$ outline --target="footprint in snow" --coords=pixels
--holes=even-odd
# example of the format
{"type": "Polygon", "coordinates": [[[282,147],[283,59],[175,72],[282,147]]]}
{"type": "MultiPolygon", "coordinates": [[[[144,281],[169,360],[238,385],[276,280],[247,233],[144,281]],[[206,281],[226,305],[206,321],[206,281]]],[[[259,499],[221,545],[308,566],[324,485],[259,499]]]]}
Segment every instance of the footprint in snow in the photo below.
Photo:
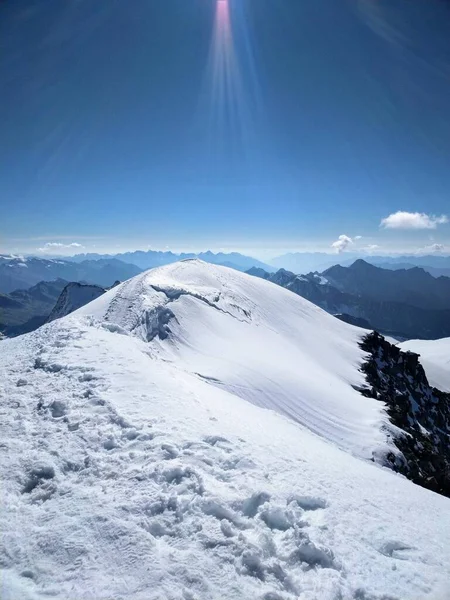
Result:
{"type": "Polygon", "coordinates": [[[398,559],[403,560],[408,560],[410,557],[404,552],[416,550],[414,548],[401,542],[395,541],[388,541],[381,546],[378,550],[381,554],[390,558],[398,559]]]}
{"type": "Polygon", "coordinates": [[[327,508],[328,504],[325,500],[319,497],[313,496],[308,496],[292,495],[287,499],[287,504],[295,503],[301,508],[306,511],[313,511],[327,508]]]}
{"type": "Polygon", "coordinates": [[[225,447],[222,445],[230,444],[230,442],[227,438],[217,435],[213,436],[208,436],[204,438],[204,442],[212,446],[216,446],[218,445],[224,449],[227,450],[229,449],[225,447]]]}

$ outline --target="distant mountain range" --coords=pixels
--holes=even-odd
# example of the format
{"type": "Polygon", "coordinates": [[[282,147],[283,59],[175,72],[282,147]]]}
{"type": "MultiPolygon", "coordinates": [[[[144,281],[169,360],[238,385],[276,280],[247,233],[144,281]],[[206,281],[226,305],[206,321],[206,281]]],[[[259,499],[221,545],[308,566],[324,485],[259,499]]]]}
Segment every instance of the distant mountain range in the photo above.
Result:
{"type": "MultiPolygon", "coordinates": [[[[436,278],[421,268],[401,269],[396,270],[380,268],[360,259],[348,267],[335,265],[323,271],[301,275],[282,269],[272,274],[261,267],[253,266],[247,272],[273,282],[305,298],[344,321],[368,329],[373,329],[400,339],[435,339],[450,336],[450,278],[442,276],[436,278]]],[[[82,261],[78,263],[67,261],[39,259],[25,259],[2,257],[0,261],[0,283],[23,280],[28,276],[28,282],[42,273],[50,277],[62,273],[75,276],[79,283],[72,283],[63,291],[68,282],[60,276],[55,282],[41,282],[27,290],[14,291],[8,294],[0,294],[0,331],[9,336],[18,335],[35,329],[45,322],[53,310],[53,319],[66,314],[87,303],[102,293],[116,280],[129,278],[130,272],[142,270],[137,266],[126,263],[114,258],[82,261]]],[[[214,260],[228,256],[207,254],[214,260]]],[[[252,259],[241,256],[241,262],[252,259]]],[[[160,256],[160,260],[169,258],[160,256]]]]}
{"type": "Polygon", "coordinates": [[[132,264],[128,264],[113,258],[94,260],[84,260],[78,263],[66,260],[56,259],[47,259],[31,257],[26,258],[0,255],[0,293],[6,294],[19,289],[27,289],[43,281],[50,281],[60,279],[67,281],[82,281],[108,287],[118,280],[122,281],[130,278],[140,273],[142,269],[132,264]]]}
{"type": "Polygon", "coordinates": [[[446,277],[435,278],[423,269],[418,267],[410,269],[389,270],[380,268],[359,259],[349,267],[344,267],[336,265],[324,271],[322,275],[327,282],[341,291],[355,295],[369,298],[373,300],[399,302],[420,308],[437,310],[444,309],[450,309],[450,278],[446,277]]]}
{"type": "Polygon", "coordinates": [[[262,268],[270,273],[275,270],[273,266],[264,263],[254,258],[236,252],[230,253],[214,253],[210,251],[199,253],[182,253],[178,254],[170,251],[136,251],[112,255],[104,254],[80,254],[68,259],[74,262],[78,262],[104,259],[108,260],[115,259],[135,265],[144,270],[174,263],[181,260],[197,258],[208,263],[226,266],[242,271],[246,271],[253,267],[262,268]]]}
{"type": "Polygon", "coordinates": [[[42,282],[26,290],[17,290],[7,294],[0,294],[0,333],[10,337],[14,337],[35,330],[45,323],[67,315],[105,293],[106,289],[100,286],[75,282],[68,282],[62,279],[57,279],[56,281],[42,282]]]}
{"type": "Polygon", "coordinates": [[[79,255],[69,258],[58,258],[20,257],[8,255],[0,255],[0,293],[8,293],[18,289],[27,289],[42,281],[49,281],[61,278],[67,281],[84,282],[106,287],[111,286],[116,280],[123,281],[135,276],[144,270],[169,264],[185,259],[198,258],[206,262],[230,267],[244,272],[253,267],[258,267],[270,272],[275,268],[253,258],[237,253],[226,254],[222,253],[215,254],[210,251],[198,254],[175,254],[171,252],[143,251],[136,251],[113,256],[109,255],[91,254],[79,255]]]}
{"type": "Polygon", "coordinates": [[[270,264],[277,268],[283,268],[299,274],[305,274],[311,272],[321,272],[337,264],[343,266],[349,266],[354,263],[356,259],[362,259],[366,262],[387,269],[395,270],[404,268],[421,267],[434,276],[450,276],[450,256],[429,255],[421,256],[414,255],[394,256],[370,256],[347,252],[340,254],[332,254],[320,252],[314,253],[289,253],[278,257],[270,261],[270,264]]]}
{"type": "Polygon", "coordinates": [[[14,291],[9,294],[0,294],[0,331],[10,337],[35,330],[47,321],[49,315],[63,290],[66,286],[68,282],[62,279],[57,279],[56,281],[42,282],[26,290],[18,290],[14,291]]]}
{"type": "Polygon", "coordinates": [[[251,268],[249,273],[273,282],[294,292],[347,322],[401,338],[435,339],[450,336],[450,278],[442,277],[436,279],[422,269],[414,268],[410,270],[394,271],[376,267],[362,260],[358,260],[349,267],[335,266],[321,273],[312,273],[305,275],[298,275],[283,269],[274,274],[251,268]]]}
{"type": "Polygon", "coordinates": [[[311,253],[307,252],[297,253],[288,253],[270,260],[270,264],[279,269],[284,269],[299,274],[303,274],[316,271],[320,272],[336,264],[342,264],[341,261],[345,261],[352,257],[354,261],[356,257],[347,253],[339,255],[320,252],[311,253]]]}
{"type": "MultiPolygon", "coordinates": [[[[410,263],[404,263],[400,262],[398,263],[380,262],[366,261],[381,268],[393,270],[410,269],[420,265],[410,263]]],[[[435,277],[445,276],[446,277],[450,277],[450,267],[446,268],[431,266],[421,266],[422,270],[423,269],[435,277]]]]}

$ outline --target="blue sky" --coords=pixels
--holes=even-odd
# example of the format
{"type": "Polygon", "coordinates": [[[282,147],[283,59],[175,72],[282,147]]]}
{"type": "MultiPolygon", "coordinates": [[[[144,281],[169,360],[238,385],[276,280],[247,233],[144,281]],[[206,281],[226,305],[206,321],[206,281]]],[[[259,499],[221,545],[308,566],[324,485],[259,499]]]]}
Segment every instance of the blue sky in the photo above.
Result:
{"type": "Polygon", "coordinates": [[[427,247],[450,252],[450,224],[435,218],[450,213],[450,117],[447,109],[450,104],[450,7],[445,1],[353,0],[228,0],[233,36],[218,48],[215,24],[216,0],[66,0],[3,1],[0,5],[0,112],[2,119],[0,146],[0,250],[19,252],[49,251],[58,242],[61,253],[122,250],[149,247],[163,249],[236,249],[268,257],[289,250],[337,250],[331,245],[344,235],[350,239],[345,249],[377,248],[377,252],[415,251],[427,247]],[[399,211],[420,215],[401,219],[380,227],[382,220],[399,211]]]}

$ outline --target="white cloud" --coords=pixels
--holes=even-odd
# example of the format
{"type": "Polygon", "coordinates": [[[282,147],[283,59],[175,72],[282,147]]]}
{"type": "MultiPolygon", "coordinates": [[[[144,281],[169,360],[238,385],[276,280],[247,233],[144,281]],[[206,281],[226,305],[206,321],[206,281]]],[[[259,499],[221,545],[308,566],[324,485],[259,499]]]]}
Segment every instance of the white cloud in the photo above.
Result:
{"type": "Polygon", "coordinates": [[[376,244],[372,244],[364,247],[363,250],[370,253],[371,252],[373,252],[379,249],[380,247],[380,246],[376,244]]]}
{"type": "Polygon", "coordinates": [[[338,239],[333,243],[331,245],[332,248],[339,254],[345,251],[348,247],[354,243],[352,239],[349,236],[345,235],[340,235],[338,239]]]}
{"type": "Polygon", "coordinates": [[[44,244],[45,245],[37,250],[43,253],[55,251],[55,250],[59,252],[67,250],[80,249],[85,247],[80,244],[75,242],[66,244],[62,243],[54,242],[48,242],[44,244]]]}
{"type": "Polygon", "coordinates": [[[399,211],[392,214],[382,220],[380,226],[389,229],[436,229],[438,225],[445,224],[449,222],[447,215],[436,216],[423,213],[412,213],[403,211],[399,211]]]}
{"type": "Polygon", "coordinates": [[[352,239],[357,240],[363,239],[361,238],[364,236],[359,235],[357,236],[356,236],[352,239]]]}
{"type": "Polygon", "coordinates": [[[423,247],[418,250],[417,251],[418,254],[437,254],[442,253],[446,251],[446,247],[442,244],[437,243],[431,244],[433,245],[423,247]]]}
{"type": "Polygon", "coordinates": [[[428,247],[427,246],[427,250],[428,250],[435,253],[445,252],[445,247],[443,244],[435,243],[428,247]]]}

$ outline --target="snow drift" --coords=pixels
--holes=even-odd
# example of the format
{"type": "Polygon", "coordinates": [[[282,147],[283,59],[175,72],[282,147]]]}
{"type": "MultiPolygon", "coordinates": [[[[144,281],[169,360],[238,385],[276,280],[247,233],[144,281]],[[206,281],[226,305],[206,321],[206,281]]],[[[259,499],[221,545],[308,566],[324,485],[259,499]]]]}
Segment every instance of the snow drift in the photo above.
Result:
{"type": "Polygon", "coordinates": [[[87,306],[28,335],[0,342],[1,470],[0,550],[2,598],[177,600],[246,599],[277,600],[413,600],[446,595],[450,561],[449,501],[365,460],[385,442],[383,430],[385,419],[382,404],[358,394],[352,387],[364,383],[358,368],[364,356],[358,345],[362,331],[341,322],[280,287],[227,269],[190,261],[151,271],[116,287],[87,306]]]}

